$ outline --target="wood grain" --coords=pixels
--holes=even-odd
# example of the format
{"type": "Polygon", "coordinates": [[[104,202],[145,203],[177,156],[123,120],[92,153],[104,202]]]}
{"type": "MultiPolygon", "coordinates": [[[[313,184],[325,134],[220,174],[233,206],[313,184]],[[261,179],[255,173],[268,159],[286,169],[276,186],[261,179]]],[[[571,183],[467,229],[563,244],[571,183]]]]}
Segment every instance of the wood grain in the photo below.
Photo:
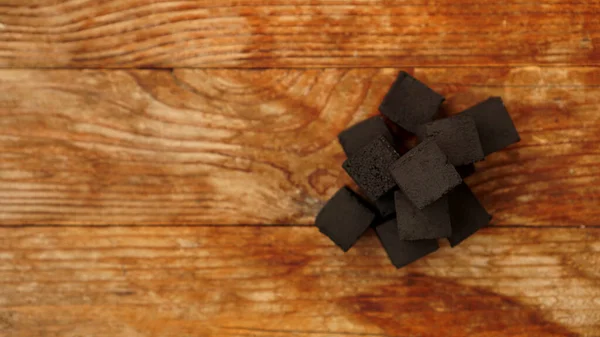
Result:
{"type": "MultiPolygon", "coordinates": [[[[342,129],[373,114],[396,73],[396,69],[314,70],[215,70],[54,71],[0,70],[0,225],[47,224],[70,225],[215,224],[310,224],[327,197],[350,180],[340,166],[345,157],[335,137],[342,129]]],[[[522,137],[523,141],[477,165],[480,172],[467,180],[500,225],[562,226],[600,226],[600,109],[600,68],[563,68],[520,67],[516,68],[420,68],[408,70],[447,96],[445,111],[452,114],[495,94],[503,97],[522,137]]]]}
{"type": "Polygon", "coordinates": [[[95,68],[152,67],[372,67],[483,65],[600,65],[600,4],[597,0],[577,1],[573,0],[507,1],[440,0],[432,2],[427,0],[390,1],[386,0],[322,0],[318,1],[286,0],[191,1],[179,0],[112,0],[108,1],[78,0],[4,0],[0,2],[0,67],[80,67],[95,68]]]}
{"type": "Polygon", "coordinates": [[[12,337],[57,336],[258,336],[263,337],[296,335],[321,337],[356,336],[445,336],[600,336],[600,228],[540,229],[488,228],[454,249],[447,247],[399,271],[390,264],[372,231],[345,255],[313,227],[188,227],[36,228],[0,229],[0,330],[12,337]]]}

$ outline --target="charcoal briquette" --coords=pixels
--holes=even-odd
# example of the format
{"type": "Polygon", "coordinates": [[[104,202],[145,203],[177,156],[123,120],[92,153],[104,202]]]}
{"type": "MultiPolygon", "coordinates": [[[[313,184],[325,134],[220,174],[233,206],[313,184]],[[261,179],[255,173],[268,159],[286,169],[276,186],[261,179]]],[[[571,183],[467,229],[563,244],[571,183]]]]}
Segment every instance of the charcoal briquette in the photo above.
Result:
{"type": "Polygon", "coordinates": [[[348,251],[375,219],[376,215],[356,193],[347,187],[343,187],[335,193],[333,197],[327,202],[316,217],[315,224],[323,234],[327,235],[330,239],[344,251],[348,251]]]}
{"type": "Polygon", "coordinates": [[[439,247],[437,240],[404,241],[399,238],[396,219],[390,219],[375,227],[376,233],[393,265],[400,268],[409,264],[427,255],[436,251],[439,247]]]}
{"type": "Polygon", "coordinates": [[[400,72],[397,78],[388,92],[385,97],[379,108],[380,112],[396,124],[408,131],[414,132],[418,126],[431,121],[438,111],[440,106],[444,100],[444,97],[437,93],[421,82],[405,72],[400,72]]]}
{"type": "Polygon", "coordinates": [[[408,152],[390,166],[390,171],[393,178],[404,193],[408,198],[417,208],[421,209],[439,199],[453,188],[460,184],[462,180],[455,168],[448,161],[446,156],[433,140],[427,139],[408,152]]]}
{"type": "Polygon", "coordinates": [[[421,209],[416,208],[412,203],[401,191],[395,192],[395,200],[399,238],[402,240],[416,240],[446,238],[450,236],[452,231],[449,210],[448,197],[444,196],[431,204],[421,209]]]}
{"type": "Polygon", "coordinates": [[[374,116],[356,124],[338,134],[338,139],[346,155],[349,157],[378,137],[382,136],[392,144],[394,143],[394,139],[384,120],[381,116],[374,116]]]}
{"type": "Polygon", "coordinates": [[[491,219],[491,216],[482,205],[467,185],[463,183],[451,191],[448,195],[448,199],[452,232],[449,241],[452,247],[457,245],[482,228],[488,225],[491,219]]]}
{"type": "Polygon", "coordinates": [[[511,118],[500,97],[492,97],[470,108],[460,114],[474,117],[483,151],[486,156],[492,153],[503,149],[512,144],[520,141],[520,137],[511,118]]]}
{"type": "Polygon", "coordinates": [[[390,174],[389,169],[390,165],[400,158],[400,156],[389,142],[384,136],[380,136],[366,146],[362,148],[350,157],[343,163],[343,167],[350,176],[371,200],[377,200],[386,193],[393,189],[396,185],[390,174]]]}
{"type": "Polygon", "coordinates": [[[484,155],[474,118],[468,115],[459,115],[437,120],[423,125],[418,128],[417,133],[419,140],[430,139],[434,140],[439,147],[446,155],[451,164],[457,166],[470,164],[484,159],[484,155]]]}

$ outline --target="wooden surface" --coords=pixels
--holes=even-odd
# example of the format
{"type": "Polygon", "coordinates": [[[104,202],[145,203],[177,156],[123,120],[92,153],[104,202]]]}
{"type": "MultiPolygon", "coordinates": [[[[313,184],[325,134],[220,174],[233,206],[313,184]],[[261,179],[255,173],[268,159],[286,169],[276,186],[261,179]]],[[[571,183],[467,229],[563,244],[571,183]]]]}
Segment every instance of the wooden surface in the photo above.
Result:
{"type": "Polygon", "coordinates": [[[286,0],[187,1],[183,0],[105,0],[3,0],[0,4],[0,66],[9,67],[220,67],[225,66],[248,67],[300,67],[329,66],[358,67],[444,65],[504,65],[557,64],[600,65],[599,0],[540,0],[536,1],[410,0],[326,0],[316,1],[286,0]]]}
{"type": "Polygon", "coordinates": [[[274,0],[198,1],[150,0],[0,0],[0,337],[250,336],[263,337],[305,336],[326,337],[353,336],[403,337],[474,336],[600,336],[600,2],[568,0],[516,1],[416,0],[292,1],[274,0]],[[351,181],[339,167],[344,158],[335,136],[344,128],[376,113],[378,104],[399,70],[407,70],[447,97],[442,114],[453,114],[494,94],[503,97],[523,140],[477,165],[480,172],[467,180],[494,217],[493,224],[454,249],[447,247],[401,270],[393,269],[372,231],[345,255],[310,225],[323,202],[339,187],[351,181]]]}
{"type": "Polygon", "coordinates": [[[485,229],[456,249],[446,247],[399,272],[391,265],[372,231],[345,255],[312,227],[216,227],[180,227],[42,228],[0,229],[2,248],[0,252],[0,325],[9,336],[45,336],[45,330],[57,336],[261,336],[468,336],[556,336],[597,335],[600,330],[600,228],[531,229],[499,228],[485,229]]]}
{"type": "MultiPolygon", "coordinates": [[[[398,70],[394,69],[326,70],[195,70],[71,71],[0,70],[0,126],[0,154],[2,162],[0,197],[3,213],[0,224],[93,224],[310,224],[325,200],[342,185],[351,181],[340,166],[345,158],[335,136],[340,130],[377,112],[377,107],[398,70]]],[[[492,95],[502,95],[521,134],[523,141],[477,165],[481,172],[468,181],[500,225],[565,226],[600,225],[600,111],[600,67],[577,68],[418,68],[411,72],[447,96],[447,111],[457,112],[492,95]]]]}

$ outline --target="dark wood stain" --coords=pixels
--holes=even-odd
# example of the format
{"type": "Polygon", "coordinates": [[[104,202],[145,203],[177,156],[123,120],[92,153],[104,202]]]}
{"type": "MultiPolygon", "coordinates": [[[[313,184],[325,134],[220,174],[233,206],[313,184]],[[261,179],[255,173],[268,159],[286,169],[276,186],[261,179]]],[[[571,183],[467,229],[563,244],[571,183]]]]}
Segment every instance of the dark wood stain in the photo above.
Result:
{"type": "Polygon", "coordinates": [[[387,336],[410,336],[429,337],[462,335],[477,336],[551,336],[574,337],[580,335],[563,326],[544,319],[541,312],[535,308],[524,305],[512,298],[488,291],[460,284],[446,278],[439,278],[416,273],[405,277],[378,290],[375,296],[371,291],[342,299],[340,304],[351,312],[357,319],[374,324],[381,328],[387,336]]]}

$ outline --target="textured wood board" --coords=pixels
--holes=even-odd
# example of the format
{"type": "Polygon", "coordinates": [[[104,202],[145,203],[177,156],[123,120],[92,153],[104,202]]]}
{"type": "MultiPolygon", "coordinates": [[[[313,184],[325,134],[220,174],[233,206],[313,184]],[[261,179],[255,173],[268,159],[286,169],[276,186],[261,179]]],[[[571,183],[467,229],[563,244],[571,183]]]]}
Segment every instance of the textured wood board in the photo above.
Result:
{"type": "Polygon", "coordinates": [[[600,337],[600,210],[600,67],[600,3],[596,0],[489,1],[285,0],[188,1],[184,0],[0,0],[0,68],[68,68],[64,70],[0,70],[0,337],[63,336],[185,336],[328,337],[351,336],[573,336],[600,337]],[[495,227],[484,230],[454,250],[447,247],[399,272],[391,266],[372,231],[345,255],[314,228],[294,226],[310,224],[325,199],[349,180],[340,168],[344,156],[334,136],[342,129],[373,114],[400,66],[448,96],[444,113],[453,114],[491,95],[503,96],[524,141],[478,165],[480,172],[467,181],[494,216],[495,227]],[[251,70],[168,69],[170,68],[268,68],[251,70]],[[72,68],[124,68],[120,70],[76,70],[72,68]]]}
{"type": "Polygon", "coordinates": [[[0,228],[0,330],[10,337],[57,336],[265,336],[423,336],[597,336],[600,329],[600,229],[514,228],[488,228],[453,249],[447,247],[401,270],[392,267],[372,231],[345,255],[313,227],[193,227],[33,228],[0,228]]]}
{"type": "Polygon", "coordinates": [[[89,68],[158,67],[367,67],[483,65],[490,66],[545,64],[600,65],[600,4],[597,0],[579,1],[549,0],[534,1],[410,0],[406,1],[364,0],[343,1],[338,0],[304,1],[274,0],[264,1],[248,0],[232,1],[114,0],[106,1],[84,0],[2,0],[0,4],[0,67],[85,67],[89,68]]]}
{"type": "MultiPolygon", "coordinates": [[[[342,129],[377,112],[377,107],[398,70],[351,70],[327,69],[323,70],[135,70],[131,71],[73,70],[44,71],[24,70],[0,71],[0,223],[4,225],[39,224],[103,225],[178,224],[310,224],[324,201],[349,179],[340,166],[345,157],[335,137],[342,129]]],[[[478,165],[480,172],[467,180],[500,225],[598,225],[600,189],[600,69],[595,67],[575,68],[520,67],[516,68],[420,68],[408,70],[447,96],[445,110],[452,114],[495,94],[502,96],[522,136],[522,142],[492,156],[478,165]]]]}

